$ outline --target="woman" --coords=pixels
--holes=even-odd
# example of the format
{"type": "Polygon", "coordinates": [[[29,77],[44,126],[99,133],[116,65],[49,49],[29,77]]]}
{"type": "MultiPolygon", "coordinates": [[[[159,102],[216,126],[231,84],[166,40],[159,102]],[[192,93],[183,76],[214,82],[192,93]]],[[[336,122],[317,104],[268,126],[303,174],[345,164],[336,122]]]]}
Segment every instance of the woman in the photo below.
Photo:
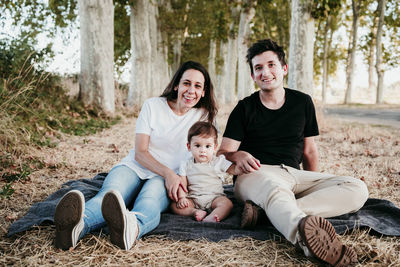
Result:
{"type": "Polygon", "coordinates": [[[213,123],[217,112],[214,96],[214,89],[207,70],[200,64],[192,61],[187,61],[179,68],[161,96],[148,99],[143,105],[136,124],[135,149],[111,170],[107,176],[99,193],[85,204],[84,197],[80,191],[74,190],[69,192],[61,199],[56,208],[54,219],[56,227],[56,247],[66,250],[76,246],[77,242],[86,234],[107,225],[110,231],[110,238],[112,243],[125,250],[129,250],[140,237],[157,227],[160,221],[160,214],[168,208],[171,199],[177,201],[177,192],[179,187],[184,188],[182,179],[176,174],[181,161],[187,159],[190,155],[186,147],[186,138],[188,130],[196,121],[205,120],[213,123]],[[132,211],[127,211],[125,203],[131,203],[134,199],[134,203],[132,211]]]}

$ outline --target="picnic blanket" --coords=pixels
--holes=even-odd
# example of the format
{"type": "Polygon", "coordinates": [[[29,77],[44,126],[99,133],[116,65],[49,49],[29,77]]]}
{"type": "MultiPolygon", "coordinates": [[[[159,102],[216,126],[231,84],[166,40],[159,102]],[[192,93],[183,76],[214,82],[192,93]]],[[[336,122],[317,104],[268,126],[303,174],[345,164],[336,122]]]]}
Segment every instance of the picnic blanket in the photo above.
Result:
{"type": "MultiPolygon", "coordinates": [[[[204,238],[210,241],[218,241],[238,237],[250,237],[260,240],[279,239],[283,237],[280,234],[269,222],[266,218],[260,221],[254,230],[240,229],[241,214],[243,206],[235,200],[233,193],[233,185],[225,185],[225,193],[233,201],[234,207],[229,217],[219,223],[197,222],[193,218],[176,215],[168,212],[162,214],[159,226],[147,235],[163,235],[169,238],[177,240],[191,240],[204,238]]],[[[358,212],[344,215],[328,219],[332,224],[339,235],[355,228],[371,228],[370,233],[392,236],[400,236],[400,209],[391,202],[386,200],[370,198],[358,212]]],[[[55,210],[57,204],[64,194],[73,189],[79,190],[84,194],[86,202],[96,194],[102,185],[107,173],[101,173],[90,179],[72,180],[64,184],[59,190],[52,194],[44,201],[33,204],[26,214],[11,225],[8,231],[8,237],[30,229],[35,225],[41,225],[54,222],[53,218],[55,210]]],[[[107,233],[107,228],[103,230],[107,233]]]]}

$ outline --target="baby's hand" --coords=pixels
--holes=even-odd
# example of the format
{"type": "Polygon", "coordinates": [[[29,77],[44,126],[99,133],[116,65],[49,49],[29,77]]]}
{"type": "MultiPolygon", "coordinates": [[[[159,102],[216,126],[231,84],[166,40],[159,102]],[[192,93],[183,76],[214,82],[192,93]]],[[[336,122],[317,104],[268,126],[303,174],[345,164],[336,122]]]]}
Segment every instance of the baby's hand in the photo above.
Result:
{"type": "Polygon", "coordinates": [[[234,171],[235,175],[239,175],[243,174],[243,170],[242,172],[241,167],[240,169],[238,165],[235,165],[235,167],[234,171]]]}
{"type": "Polygon", "coordinates": [[[186,197],[182,197],[184,198],[180,198],[177,203],[177,205],[176,203],[177,208],[181,209],[185,208],[189,206],[189,201],[186,197]]]}

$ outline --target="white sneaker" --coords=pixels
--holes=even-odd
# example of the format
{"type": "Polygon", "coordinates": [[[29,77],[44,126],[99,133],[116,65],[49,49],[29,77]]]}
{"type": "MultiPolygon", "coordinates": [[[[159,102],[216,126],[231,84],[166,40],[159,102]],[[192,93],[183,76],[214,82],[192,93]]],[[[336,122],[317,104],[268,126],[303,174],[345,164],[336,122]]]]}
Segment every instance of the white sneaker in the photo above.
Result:
{"type": "Polygon", "coordinates": [[[84,227],[84,223],[83,218],[85,207],[85,200],[83,195],[80,191],[76,190],[71,190],[63,196],[57,205],[54,216],[54,221],[56,228],[55,246],[64,250],[67,250],[72,247],[73,248],[76,246],[79,239],[79,236],[82,231],[84,227]]]}
{"type": "Polygon", "coordinates": [[[110,238],[112,243],[122,249],[129,250],[134,244],[138,235],[138,225],[136,216],[134,212],[129,212],[126,208],[125,203],[121,195],[118,191],[112,190],[107,192],[103,199],[102,204],[102,213],[104,218],[108,225],[110,233],[110,238]]]}

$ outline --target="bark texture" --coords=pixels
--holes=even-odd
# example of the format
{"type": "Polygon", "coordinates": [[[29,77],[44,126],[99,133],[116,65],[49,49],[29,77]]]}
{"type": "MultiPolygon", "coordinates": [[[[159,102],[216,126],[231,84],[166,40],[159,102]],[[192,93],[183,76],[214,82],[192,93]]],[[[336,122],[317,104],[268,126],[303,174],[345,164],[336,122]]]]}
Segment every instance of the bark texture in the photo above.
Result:
{"type": "Polygon", "coordinates": [[[311,15],[312,0],[292,0],[290,41],[289,54],[289,68],[288,87],[302,91],[312,96],[313,92],[313,71],[314,27],[314,20],[311,15]]]}
{"type": "Polygon", "coordinates": [[[149,77],[151,69],[150,65],[151,57],[151,46],[149,24],[149,2],[144,0],[136,0],[134,6],[131,6],[130,28],[131,34],[132,65],[131,70],[131,81],[128,94],[127,105],[130,107],[136,105],[140,106],[146,98],[151,85],[149,77]]]}
{"type": "Polygon", "coordinates": [[[358,32],[359,14],[361,2],[361,0],[357,1],[358,0],[352,0],[353,21],[352,24],[351,36],[350,41],[351,39],[351,44],[348,55],[348,62],[347,66],[346,75],[347,87],[345,97],[345,103],[347,104],[352,102],[352,94],[354,87],[353,81],[354,75],[354,71],[355,59],[357,44],[358,32]]]}
{"type": "Polygon", "coordinates": [[[383,91],[384,71],[382,61],[382,32],[384,21],[384,14],[386,2],[386,0],[379,0],[378,6],[379,18],[376,41],[376,69],[378,78],[377,89],[377,94],[376,103],[379,104],[383,103],[383,91]]]}
{"type": "Polygon", "coordinates": [[[217,80],[215,81],[216,85],[216,94],[218,101],[219,104],[225,104],[225,92],[224,88],[227,81],[227,75],[228,70],[226,64],[227,60],[227,51],[228,43],[223,41],[220,41],[220,47],[219,51],[220,57],[224,60],[224,64],[222,66],[218,66],[217,73],[217,80]]]}
{"type": "Polygon", "coordinates": [[[254,90],[254,83],[251,77],[251,73],[246,58],[247,50],[249,46],[250,24],[251,21],[255,15],[255,10],[253,1],[245,1],[246,8],[242,8],[240,15],[239,29],[238,34],[238,78],[237,93],[238,99],[241,99],[255,91],[254,90]]]}
{"type": "Polygon", "coordinates": [[[235,22],[238,18],[240,10],[238,6],[231,8],[232,21],[229,27],[229,31],[227,49],[226,59],[224,61],[224,69],[226,72],[226,78],[224,86],[225,103],[229,104],[233,103],[237,101],[236,92],[237,67],[238,63],[238,40],[237,35],[235,32],[235,22]]]}
{"type": "Polygon", "coordinates": [[[81,43],[80,45],[81,61],[80,88],[79,98],[87,105],[93,106],[111,115],[115,111],[113,66],[114,56],[114,8],[112,0],[79,0],[79,7],[81,43]]]}
{"type": "Polygon", "coordinates": [[[212,82],[216,90],[217,90],[217,83],[216,66],[215,61],[216,63],[217,44],[215,39],[211,39],[210,41],[209,48],[208,67],[208,71],[212,82]]]}
{"type": "Polygon", "coordinates": [[[158,17],[158,5],[156,1],[137,0],[131,8],[131,16],[130,20],[131,32],[132,66],[131,71],[131,80],[127,102],[127,106],[141,106],[145,99],[154,96],[159,95],[167,84],[169,79],[169,75],[167,57],[167,47],[163,41],[163,35],[161,32],[158,17]]]}
{"type": "Polygon", "coordinates": [[[328,15],[324,30],[323,57],[322,66],[323,71],[322,90],[322,102],[325,103],[326,101],[327,95],[328,75],[328,63],[329,43],[328,35],[330,19],[330,15],[328,15]]]}

